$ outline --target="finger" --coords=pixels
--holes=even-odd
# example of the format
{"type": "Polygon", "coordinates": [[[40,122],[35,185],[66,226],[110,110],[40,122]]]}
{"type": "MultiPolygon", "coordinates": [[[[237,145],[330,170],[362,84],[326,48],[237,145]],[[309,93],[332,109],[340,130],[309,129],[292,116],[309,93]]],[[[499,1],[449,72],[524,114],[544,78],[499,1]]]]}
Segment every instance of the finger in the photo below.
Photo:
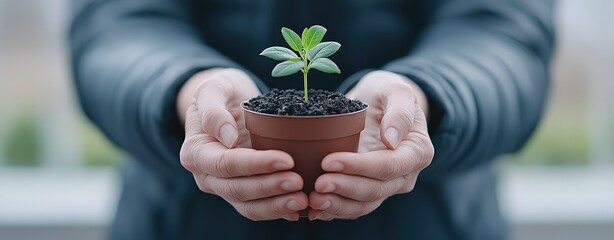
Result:
{"type": "Polygon", "coordinates": [[[232,148],[236,146],[239,140],[239,136],[237,124],[233,115],[227,110],[228,106],[227,105],[234,91],[234,86],[226,81],[219,75],[214,75],[207,81],[201,84],[197,94],[196,105],[199,111],[201,121],[204,132],[213,136],[228,148],[232,148]]]}
{"type": "Polygon", "coordinates": [[[189,106],[186,112],[185,128],[186,138],[193,135],[202,134],[204,133],[202,128],[201,121],[198,110],[195,103],[189,106]]]}
{"type": "Polygon", "coordinates": [[[364,202],[369,202],[383,199],[396,194],[408,192],[412,190],[415,184],[415,175],[411,176],[407,175],[393,179],[389,181],[384,181],[352,175],[333,173],[321,175],[316,181],[315,186],[315,190],[321,193],[332,193],[354,200],[364,202]]]}
{"type": "Polygon", "coordinates": [[[209,137],[206,135],[198,135],[187,139],[184,144],[185,150],[182,147],[182,161],[191,161],[191,163],[183,165],[189,170],[193,172],[203,173],[223,178],[249,176],[293,169],[294,164],[292,157],[287,153],[277,150],[257,150],[245,148],[240,148],[228,149],[218,142],[214,141],[205,142],[201,139],[209,137]]]}
{"type": "Polygon", "coordinates": [[[335,216],[322,210],[310,209],[308,215],[308,216],[311,221],[316,220],[329,221],[334,220],[335,216]]]}
{"type": "Polygon", "coordinates": [[[196,181],[201,191],[215,194],[221,196],[230,201],[238,201],[242,202],[265,198],[297,191],[301,190],[303,186],[303,182],[300,176],[296,173],[287,171],[273,174],[253,176],[251,177],[229,178],[220,178],[209,175],[195,175],[196,181]]]}
{"type": "Polygon", "coordinates": [[[291,169],[294,165],[292,158],[289,154],[276,150],[267,150],[263,151],[251,149],[243,148],[228,149],[210,135],[206,134],[198,134],[186,137],[180,151],[180,160],[183,167],[196,174],[206,174],[225,178],[247,176],[269,173],[291,169]]]}
{"type": "Polygon", "coordinates": [[[410,132],[413,125],[415,109],[416,107],[415,98],[416,98],[411,86],[401,83],[395,83],[386,86],[386,88],[381,91],[380,98],[382,101],[384,108],[384,114],[380,126],[380,136],[384,144],[390,149],[396,149],[401,140],[410,132]]]}
{"type": "Polygon", "coordinates": [[[371,202],[362,202],[356,201],[346,198],[340,196],[335,194],[324,194],[316,192],[312,192],[309,197],[310,202],[309,206],[314,209],[323,211],[332,215],[336,218],[343,219],[355,219],[370,213],[381,205],[384,199],[380,200],[371,202]]]}
{"type": "Polygon", "coordinates": [[[416,132],[417,134],[421,134],[426,136],[428,139],[429,137],[427,122],[426,116],[424,112],[418,107],[416,107],[414,115],[414,120],[413,124],[412,132],[416,132]]]}
{"type": "Polygon", "coordinates": [[[338,172],[351,175],[357,175],[385,181],[400,177],[412,173],[416,173],[428,166],[432,157],[427,155],[427,146],[421,146],[430,143],[430,140],[421,140],[425,136],[410,133],[409,137],[416,139],[413,141],[402,141],[396,150],[382,150],[363,153],[338,152],[327,155],[323,160],[321,165],[324,171],[329,172],[338,172]]]}
{"type": "Polygon", "coordinates": [[[298,211],[306,209],[308,206],[308,199],[305,193],[301,192],[295,192],[289,194],[268,198],[245,202],[237,202],[229,201],[240,214],[249,219],[256,221],[277,219],[282,218],[294,221],[298,220],[299,216],[298,211]]]}

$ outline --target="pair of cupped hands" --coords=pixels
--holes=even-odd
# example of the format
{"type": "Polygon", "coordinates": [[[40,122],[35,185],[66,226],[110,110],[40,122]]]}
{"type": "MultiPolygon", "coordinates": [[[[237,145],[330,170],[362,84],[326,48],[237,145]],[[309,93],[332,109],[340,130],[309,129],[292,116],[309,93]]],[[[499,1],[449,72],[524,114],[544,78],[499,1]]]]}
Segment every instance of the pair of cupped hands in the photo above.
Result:
{"type": "Polygon", "coordinates": [[[325,173],[318,178],[315,184],[315,191],[308,195],[301,191],[304,183],[300,175],[292,171],[294,163],[290,154],[276,150],[251,150],[249,134],[245,127],[243,113],[239,103],[261,94],[256,85],[246,73],[237,69],[211,69],[199,73],[190,78],[182,88],[177,101],[179,114],[185,125],[185,139],[180,152],[181,165],[192,173],[200,191],[220,196],[233,206],[241,215],[252,220],[270,220],[282,218],[291,221],[298,221],[300,211],[310,207],[309,220],[354,219],[374,211],[387,197],[410,192],[414,188],[418,174],[431,163],[435,150],[428,135],[425,111],[427,107],[426,99],[421,89],[406,77],[388,71],[374,71],[366,74],[352,90],[347,93],[348,98],[360,100],[370,105],[367,114],[365,130],[361,133],[358,153],[342,152],[328,154],[322,161],[321,166],[325,173]]]}

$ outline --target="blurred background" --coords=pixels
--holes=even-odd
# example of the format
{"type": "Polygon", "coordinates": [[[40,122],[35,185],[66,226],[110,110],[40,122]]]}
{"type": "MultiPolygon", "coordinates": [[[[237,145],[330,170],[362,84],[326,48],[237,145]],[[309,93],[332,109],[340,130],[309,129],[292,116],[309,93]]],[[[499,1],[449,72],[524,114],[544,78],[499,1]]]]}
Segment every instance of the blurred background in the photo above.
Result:
{"type": "MultiPolygon", "coordinates": [[[[106,227],[112,218],[119,191],[117,170],[123,156],[81,113],[71,84],[65,38],[67,27],[68,8],[65,0],[0,0],[0,239],[104,239],[106,227]]],[[[529,143],[520,153],[501,158],[500,199],[504,214],[510,221],[510,239],[612,239],[614,233],[614,71],[614,0],[560,0],[557,10],[558,49],[552,66],[553,84],[548,110],[542,123],[529,143]]]]}

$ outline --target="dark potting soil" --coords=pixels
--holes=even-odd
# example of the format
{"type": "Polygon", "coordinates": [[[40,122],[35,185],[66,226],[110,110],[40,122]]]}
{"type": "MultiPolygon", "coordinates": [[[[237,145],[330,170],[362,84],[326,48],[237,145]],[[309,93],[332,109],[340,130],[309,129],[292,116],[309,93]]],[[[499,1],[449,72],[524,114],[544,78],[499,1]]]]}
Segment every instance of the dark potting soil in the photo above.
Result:
{"type": "Polygon", "coordinates": [[[263,113],[279,115],[303,116],[333,115],[338,114],[349,113],[361,110],[367,107],[367,105],[357,100],[350,100],[340,93],[323,90],[317,90],[309,89],[308,94],[309,101],[305,102],[303,98],[304,91],[292,89],[284,90],[274,89],[270,92],[251,99],[244,104],[245,108],[252,111],[263,113]]]}

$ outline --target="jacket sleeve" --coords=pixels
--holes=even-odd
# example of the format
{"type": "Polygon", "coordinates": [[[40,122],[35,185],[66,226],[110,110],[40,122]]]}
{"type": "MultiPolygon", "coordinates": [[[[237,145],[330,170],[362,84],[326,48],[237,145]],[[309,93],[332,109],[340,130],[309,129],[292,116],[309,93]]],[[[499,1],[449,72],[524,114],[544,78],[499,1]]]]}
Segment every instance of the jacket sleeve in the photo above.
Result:
{"type": "Polygon", "coordinates": [[[447,0],[443,1],[430,1],[433,5],[426,9],[432,13],[418,43],[409,54],[386,65],[383,69],[407,76],[423,88],[428,97],[431,110],[430,131],[436,154],[432,164],[424,172],[427,176],[466,170],[485,164],[499,155],[516,151],[522,147],[536,127],[544,109],[549,86],[549,63],[553,49],[553,0],[447,0]]]}
{"type": "MultiPolygon", "coordinates": [[[[86,114],[105,134],[114,143],[147,166],[164,173],[182,168],[177,157],[183,139],[183,127],[177,118],[175,100],[180,87],[189,77],[198,71],[216,67],[241,67],[205,44],[203,40],[207,36],[201,36],[191,24],[192,19],[188,0],[73,0],[73,17],[69,35],[74,79],[80,102],[86,114]]],[[[262,91],[266,91],[266,86],[252,74],[250,74],[262,91]]]]}

